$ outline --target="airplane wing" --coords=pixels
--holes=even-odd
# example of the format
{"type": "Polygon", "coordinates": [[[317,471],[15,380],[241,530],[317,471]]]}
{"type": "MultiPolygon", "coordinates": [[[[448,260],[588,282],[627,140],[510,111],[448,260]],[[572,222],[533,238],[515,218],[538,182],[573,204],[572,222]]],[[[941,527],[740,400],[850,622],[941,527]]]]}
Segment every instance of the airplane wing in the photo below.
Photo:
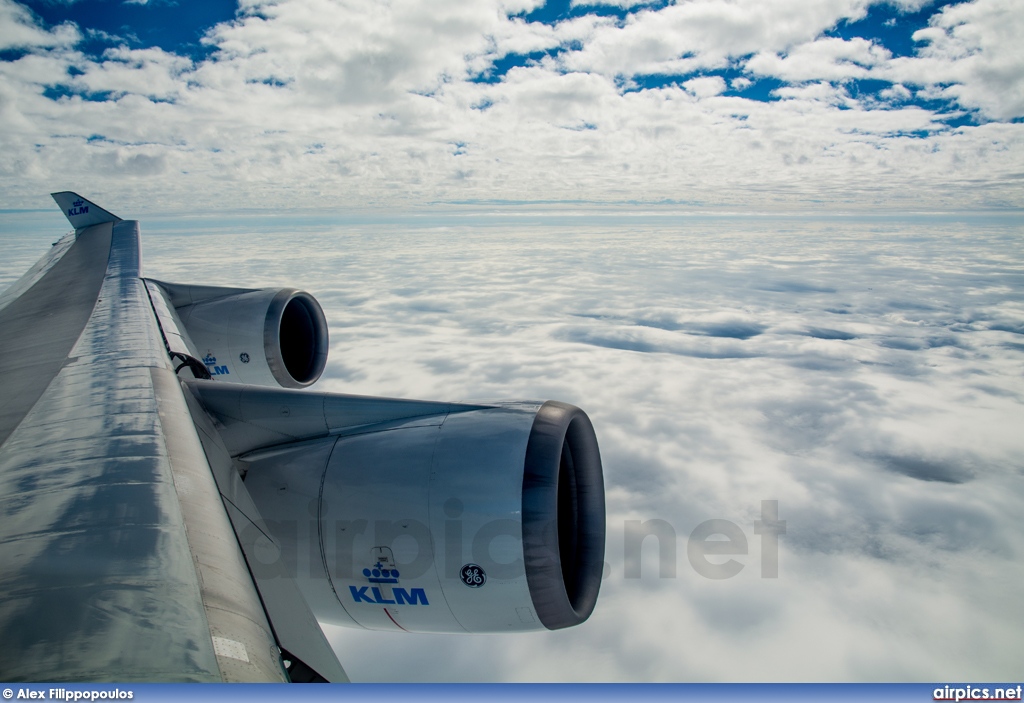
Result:
{"type": "Polygon", "coordinates": [[[583,623],[595,607],[603,567],[604,505],[600,458],[594,430],[583,410],[558,402],[445,403],[319,393],[308,390],[325,368],[328,346],[326,322],[317,300],[303,291],[174,284],[142,278],[139,222],[119,218],[74,193],[53,194],[74,228],[0,298],[0,635],[0,679],[12,681],[347,681],[319,623],[398,631],[491,632],[554,629],[583,623]]]}

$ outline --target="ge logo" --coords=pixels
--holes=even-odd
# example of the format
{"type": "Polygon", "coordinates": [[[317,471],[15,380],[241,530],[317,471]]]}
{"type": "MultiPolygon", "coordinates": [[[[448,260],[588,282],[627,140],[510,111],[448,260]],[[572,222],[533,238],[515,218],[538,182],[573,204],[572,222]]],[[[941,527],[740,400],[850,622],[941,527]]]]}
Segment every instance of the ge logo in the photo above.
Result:
{"type": "Polygon", "coordinates": [[[250,359],[250,357],[248,353],[244,352],[240,354],[240,361],[243,363],[249,363],[250,359]]]}
{"type": "Polygon", "coordinates": [[[482,568],[475,564],[467,564],[461,568],[460,574],[462,582],[466,585],[473,588],[478,588],[482,586],[486,583],[486,575],[482,568]]]}

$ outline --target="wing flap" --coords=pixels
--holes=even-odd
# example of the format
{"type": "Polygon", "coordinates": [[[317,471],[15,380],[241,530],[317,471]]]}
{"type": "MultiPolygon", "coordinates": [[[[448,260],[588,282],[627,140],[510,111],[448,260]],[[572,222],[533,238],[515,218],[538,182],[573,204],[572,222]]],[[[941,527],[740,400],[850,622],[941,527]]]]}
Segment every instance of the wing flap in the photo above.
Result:
{"type": "Polygon", "coordinates": [[[345,682],[349,680],[294,579],[279,561],[280,547],[252,500],[214,424],[192,393],[186,391],[185,398],[238,540],[249,566],[250,574],[258,589],[263,606],[280,647],[291,656],[293,667],[289,669],[289,676],[301,676],[302,666],[295,667],[296,659],[317,675],[301,680],[318,681],[317,676],[331,682],[345,682]]]}

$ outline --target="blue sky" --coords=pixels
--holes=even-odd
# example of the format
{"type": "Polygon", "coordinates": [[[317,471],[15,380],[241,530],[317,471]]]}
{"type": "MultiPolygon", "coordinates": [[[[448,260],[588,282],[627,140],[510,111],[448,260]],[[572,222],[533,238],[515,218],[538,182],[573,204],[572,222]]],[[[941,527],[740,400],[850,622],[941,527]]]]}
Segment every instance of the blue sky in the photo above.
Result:
{"type": "Polygon", "coordinates": [[[279,210],[413,211],[459,204],[479,207],[553,205],[755,212],[1016,210],[1022,206],[1024,86],[1023,18],[1012,0],[929,2],[925,0],[692,0],[681,2],[626,0],[472,0],[467,2],[287,0],[246,0],[240,8],[229,2],[0,1],[0,102],[5,126],[0,138],[0,208],[47,207],[45,193],[63,188],[116,197],[137,212],[279,210]]]}
{"type": "Polygon", "coordinates": [[[164,1],[127,3],[120,0],[88,0],[71,3],[33,0],[24,3],[38,18],[44,26],[51,27],[67,22],[75,23],[85,35],[78,48],[84,52],[98,57],[108,48],[126,44],[135,48],[155,47],[197,59],[205,58],[210,51],[200,43],[207,30],[219,23],[233,20],[239,5],[233,0],[213,0],[183,3],[164,1]]]}

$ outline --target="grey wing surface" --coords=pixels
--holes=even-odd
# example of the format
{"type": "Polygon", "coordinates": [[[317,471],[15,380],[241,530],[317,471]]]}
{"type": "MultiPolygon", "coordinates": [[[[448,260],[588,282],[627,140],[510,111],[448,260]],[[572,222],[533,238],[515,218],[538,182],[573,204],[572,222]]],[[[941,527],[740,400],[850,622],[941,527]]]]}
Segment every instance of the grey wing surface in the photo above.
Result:
{"type": "Polygon", "coordinates": [[[0,598],[0,680],[69,680],[288,681],[275,639],[218,492],[165,348],[140,273],[139,226],[99,211],[102,222],[81,227],[34,269],[0,303],[0,382],[4,403],[0,416],[0,598]]]}

